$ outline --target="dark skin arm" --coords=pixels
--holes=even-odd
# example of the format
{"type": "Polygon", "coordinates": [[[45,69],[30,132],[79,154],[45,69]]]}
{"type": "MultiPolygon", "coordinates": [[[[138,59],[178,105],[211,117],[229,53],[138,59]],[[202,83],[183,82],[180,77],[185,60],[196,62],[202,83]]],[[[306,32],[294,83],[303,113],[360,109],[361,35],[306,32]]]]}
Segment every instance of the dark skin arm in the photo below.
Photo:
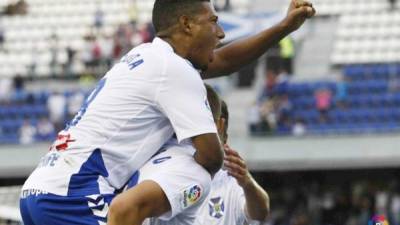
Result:
{"type": "Polygon", "coordinates": [[[147,181],[142,182],[136,186],[122,193],[116,197],[112,202],[109,211],[107,225],[141,225],[146,218],[153,217],[158,217],[171,210],[171,207],[167,197],[164,192],[158,184],[153,181],[147,181]]]}
{"type": "Polygon", "coordinates": [[[314,16],[316,12],[311,3],[301,0],[292,0],[286,18],[276,25],[253,36],[243,39],[235,41],[219,49],[215,50],[215,59],[209,66],[207,71],[202,74],[202,78],[206,79],[228,75],[239,70],[239,69],[255,60],[265,53],[270,47],[277,43],[283,38],[300,27],[305,21],[305,20],[314,16]]]}
{"type": "Polygon", "coordinates": [[[194,157],[197,163],[204,167],[212,176],[219,171],[222,166],[223,162],[224,155],[224,151],[217,134],[204,134],[192,138],[192,143],[196,150],[194,157]]]}

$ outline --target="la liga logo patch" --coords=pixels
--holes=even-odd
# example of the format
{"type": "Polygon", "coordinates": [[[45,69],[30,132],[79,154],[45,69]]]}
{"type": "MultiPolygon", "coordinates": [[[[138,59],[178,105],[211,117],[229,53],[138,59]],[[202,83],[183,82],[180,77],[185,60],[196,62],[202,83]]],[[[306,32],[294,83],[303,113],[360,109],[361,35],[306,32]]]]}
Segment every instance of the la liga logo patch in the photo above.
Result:
{"type": "Polygon", "coordinates": [[[377,215],[375,216],[369,221],[368,225],[389,225],[388,221],[386,220],[385,216],[381,215],[377,215]]]}
{"type": "Polygon", "coordinates": [[[185,208],[190,206],[197,202],[201,197],[202,193],[202,189],[201,186],[197,185],[193,185],[183,191],[183,207],[185,208]]]}

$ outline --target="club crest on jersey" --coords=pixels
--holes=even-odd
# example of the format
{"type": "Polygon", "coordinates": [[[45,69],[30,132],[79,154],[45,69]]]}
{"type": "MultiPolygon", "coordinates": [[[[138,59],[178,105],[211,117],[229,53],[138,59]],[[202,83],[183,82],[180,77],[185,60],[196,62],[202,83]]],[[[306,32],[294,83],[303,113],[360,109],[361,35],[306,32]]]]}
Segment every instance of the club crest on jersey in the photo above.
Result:
{"type": "Polygon", "coordinates": [[[221,197],[217,197],[215,198],[211,198],[208,203],[209,209],[209,214],[210,216],[218,219],[222,217],[224,214],[224,212],[225,208],[223,199],[221,197]]]}
{"type": "Polygon", "coordinates": [[[200,199],[202,194],[202,190],[201,186],[197,185],[193,185],[183,191],[183,207],[186,208],[196,203],[200,199]]]}

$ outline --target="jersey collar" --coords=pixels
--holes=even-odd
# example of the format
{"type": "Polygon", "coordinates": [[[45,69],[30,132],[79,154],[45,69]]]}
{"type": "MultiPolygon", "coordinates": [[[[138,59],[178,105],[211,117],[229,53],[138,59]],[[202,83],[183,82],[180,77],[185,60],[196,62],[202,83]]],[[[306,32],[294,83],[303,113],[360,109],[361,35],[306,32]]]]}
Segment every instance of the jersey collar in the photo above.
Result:
{"type": "MultiPolygon", "coordinates": [[[[172,46],[167,42],[158,37],[155,37],[152,43],[152,44],[157,46],[170,52],[174,52],[174,50],[172,46]]],[[[195,68],[193,64],[188,60],[184,58],[183,58],[191,67],[195,68]]],[[[179,57],[181,57],[180,55],[179,57]]]]}
{"type": "Polygon", "coordinates": [[[157,46],[170,52],[174,52],[174,50],[171,45],[167,42],[158,37],[155,37],[152,43],[157,46]]]}

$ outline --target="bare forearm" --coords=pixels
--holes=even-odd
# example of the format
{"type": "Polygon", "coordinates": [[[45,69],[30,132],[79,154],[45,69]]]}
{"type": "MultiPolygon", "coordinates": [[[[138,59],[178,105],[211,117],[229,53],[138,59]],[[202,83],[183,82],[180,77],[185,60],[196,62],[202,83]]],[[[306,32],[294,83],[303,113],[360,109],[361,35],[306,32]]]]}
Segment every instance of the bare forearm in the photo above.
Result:
{"type": "Polygon", "coordinates": [[[313,17],[316,13],[310,2],[303,0],[291,0],[288,10],[287,16],[278,24],[251,37],[237,41],[215,51],[215,60],[209,65],[209,69],[203,74],[203,79],[211,78],[229,74],[236,71],[241,67],[249,63],[262,55],[274,44],[292,32],[296,30],[304,23],[306,19],[313,17]]]}
{"type": "Polygon", "coordinates": [[[195,152],[194,158],[198,164],[202,166],[213,176],[222,167],[224,155],[223,149],[220,143],[218,136],[215,134],[205,134],[192,138],[193,145],[196,149],[196,154],[195,152]]]}
{"type": "Polygon", "coordinates": [[[269,197],[265,190],[253,179],[252,178],[252,183],[243,188],[245,195],[246,201],[246,205],[245,209],[249,217],[253,220],[264,221],[267,217],[269,215],[270,207],[270,202],[269,197]]]}
{"type": "Polygon", "coordinates": [[[286,26],[284,22],[282,22],[253,36],[239,40],[233,42],[223,47],[216,50],[215,53],[216,56],[214,62],[210,64],[209,69],[202,75],[203,79],[212,78],[230,74],[238,70],[245,65],[250,63],[258,58],[265,53],[268,49],[290,33],[290,29],[286,26]]]}

